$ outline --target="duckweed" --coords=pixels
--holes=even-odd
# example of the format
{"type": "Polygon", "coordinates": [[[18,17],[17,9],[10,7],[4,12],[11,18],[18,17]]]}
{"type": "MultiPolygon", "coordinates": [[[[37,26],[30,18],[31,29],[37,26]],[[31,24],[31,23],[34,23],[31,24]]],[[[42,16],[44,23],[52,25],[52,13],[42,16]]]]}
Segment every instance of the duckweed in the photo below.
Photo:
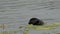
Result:
{"type": "MultiPolygon", "coordinates": [[[[49,30],[54,29],[58,26],[60,26],[60,23],[55,22],[57,23],[47,24],[46,24],[42,26],[35,26],[31,24],[32,25],[29,25],[25,26],[25,30],[24,28],[23,34],[28,34],[30,29],[39,30],[49,30]]],[[[0,34],[5,34],[3,33],[8,34],[12,34],[10,30],[9,32],[0,32],[0,34]]],[[[60,34],[60,32],[56,32],[56,34],[60,34]]],[[[18,28],[23,28],[24,26],[22,26],[18,28]]],[[[46,34],[51,34],[49,33],[43,33],[46,34]]],[[[14,31],[15,33],[17,32],[15,31],[14,31]]]]}
{"type": "MultiPolygon", "coordinates": [[[[60,23],[54,23],[50,24],[49,25],[47,24],[43,26],[37,26],[31,25],[27,25],[27,28],[30,28],[36,30],[49,30],[54,29],[58,26],[60,26],[60,23]]],[[[28,31],[26,30],[25,29],[24,34],[28,34],[29,29],[28,31]]],[[[60,33],[56,33],[56,34],[60,34],[60,33]]],[[[46,33],[49,34],[51,33],[46,33]]]]}
{"type": "Polygon", "coordinates": [[[60,34],[60,32],[56,32],[56,34],[60,34]]]}
{"type": "Polygon", "coordinates": [[[48,32],[43,32],[45,33],[41,33],[44,34],[51,34],[48,32]]]}
{"type": "Polygon", "coordinates": [[[24,34],[28,34],[29,30],[26,30],[22,33],[24,34]]]}
{"type": "Polygon", "coordinates": [[[0,34],[11,34],[11,32],[0,32],[0,34]]]}
{"type": "Polygon", "coordinates": [[[31,25],[27,25],[27,28],[31,28],[37,30],[47,30],[54,29],[58,26],[60,26],[60,23],[54,23],[52,24],[48,24],[50,25],[46,24],[42,26],[37,26],[31,25]]]}

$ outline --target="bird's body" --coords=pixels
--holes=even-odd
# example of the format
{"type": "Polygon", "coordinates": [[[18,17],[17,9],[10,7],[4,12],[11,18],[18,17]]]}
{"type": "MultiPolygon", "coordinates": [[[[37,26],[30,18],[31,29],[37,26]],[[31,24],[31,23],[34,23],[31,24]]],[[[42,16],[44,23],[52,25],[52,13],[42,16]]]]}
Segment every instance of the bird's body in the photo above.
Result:
{"type": "Polygon", "coordinates": [[[31,18],[28,24],[37,25],[43,25],[45,23],[43,21],[37,18],[31,18]]]}

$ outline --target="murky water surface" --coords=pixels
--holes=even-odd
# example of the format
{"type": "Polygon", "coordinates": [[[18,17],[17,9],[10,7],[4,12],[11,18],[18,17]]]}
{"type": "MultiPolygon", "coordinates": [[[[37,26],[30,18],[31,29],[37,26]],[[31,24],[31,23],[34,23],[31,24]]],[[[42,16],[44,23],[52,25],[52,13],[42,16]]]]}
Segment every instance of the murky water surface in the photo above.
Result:
{"type": "MultiPolygon", "coordinates": [[[[60,22],[60,1],[59,0],[55,1],[57,0],[0,0],[0,24],[5,24],[7,26],[4,30],[1,28],[0,27],[0,31],[5,31],[16,30],[20,30],[18,28],[19,26],[23,26],[27,25],[30,18],[35,17],[42,19],[44,22],[48,22],[49,24],[55,22],[60,22]]],[[[37,34],[45,32],[50,32],[51,34],[55,34],[52,32],[56,31],[54,32],[59,31],[60,31],[59,27],[54,30],[40,30],[42,31],[31,30],[30,29],[29,34],[37,34]]],[[[12,32],[12,34],[23,34],[23,32],[19,32],[15,33],[12,32]]],[[[23,29],[24,29],[24,28],[23,27],[23,29]]]]}

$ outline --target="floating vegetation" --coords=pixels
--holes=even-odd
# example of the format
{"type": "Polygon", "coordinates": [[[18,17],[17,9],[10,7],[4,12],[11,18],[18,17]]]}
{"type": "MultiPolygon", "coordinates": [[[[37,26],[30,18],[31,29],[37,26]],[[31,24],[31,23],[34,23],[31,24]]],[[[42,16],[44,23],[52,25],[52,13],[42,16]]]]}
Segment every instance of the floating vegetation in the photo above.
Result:
{"type": "Polygon", "coordinates": [[[49,26],[50,27],[46,26],[34,26],[30,25],[32,26],[28,26],[28,28],[31,28],[35,30],[46,30],[55,29],[53,27],[49,26]]]}
{"type": "MultiPolygon", "coordinates": [[[[20,26],[18,30],[7,31],[1,32],[0,33],[1,34],[12,34],[12,32],[16,34],[18,32],[22,31],[23,33],[24,34],[28,34],[30,29],[37,30],[46,30],[57,29],[55,28],[60,26],[60,23],[59,22],[55,22],[51,24],[46,24],[42,26],[38,26],[34,25],[30,24],[32,25],[20,26]],[[23,28],[24,28],[24,29],[23,30],[23,28]],[[21,29],[22,29],[22,30],[21,31],[21,29]]],[[[4,24],[3,24],[1,26],[0,24],[1,29],[2,27],[4,31],[4,24]]],[[[51,34],[48,32],[44,33],[42,34],[51,34]]],[[[55,32],[56,34],[60,34],[60,32],[55,32]]]]}
{"type": "Polygon", "coordinates": [[[48,32],[44,32],[41,34],[51,34],[48,32]]]}
{"type": "Polygon", "coordinates": [[[50,24],[46,24],[42,26],[37,26],[31,25],[27,25],[27,28],[31,28],[35,30],[47,30],[54,29],[58,26],[60,26],[60,23],[54,23],[50,24]]]}
{"type": "Polygon", "coordinates": [[[0,34],[11,34],[11,32],[0,32],[0,34]]]}
{"type": "Polygon", "coordinates": [[[56,32],[56,34],[60,34],[60,32],[56,32]]]}
{"type": "MultiPolygon", "coordinates": [[[[40,30],[49,30],[54,29],[59,26],[60,26],[60,23],[59,22],[55,22],[51,24],[46,24],[42,26],[38,26],[34,25],[30,24],[32,25],[27,25],[25,29],[29,28],[28,29],[28,30],[26,30],[22,33],[27,34],[28,34],[28,33],[29,29],[40,30]]],[[[56,34],[60,34],[60,33],[56,33],[56,34]]],[[[48,33],[46,34],[51,34],[49,33],[48,33]]]]}
{"type": "Polygon", "coordinates": [[[12,33],[16,34],[18,32],[22,32],[19,30],[13,30],[9,31],[4,31],[0,32],[0,34],[12,34],[12,33]]]}
{"type": "Polygon", "coordinates": [[[23,31],[23,34],[28,34],[29,30],[27,29],[23,31]]]}

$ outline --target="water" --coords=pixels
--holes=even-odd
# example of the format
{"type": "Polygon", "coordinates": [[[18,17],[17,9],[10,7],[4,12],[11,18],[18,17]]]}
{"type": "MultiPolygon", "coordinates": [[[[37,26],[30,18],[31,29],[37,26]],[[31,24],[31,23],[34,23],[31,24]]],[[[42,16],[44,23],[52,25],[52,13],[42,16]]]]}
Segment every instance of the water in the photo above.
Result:
{"type": "MultiPolygon", "coordinates": [[[[30,18],[35,17],[42,19],[44,22],[52,23],[52,22],[60,22],[60,1],[58,1],[58,0],[56,1],[56,0],[52,0],[50,1],[50,0],[0,0],[0,24],[6,24],[9,25],[9,26],[7,30],[13,30],[14,29],[14,30],[17,29],[17,26],[19,26],[19,25],[27,25],[30,18]],[[53,20],[49,20],[49,19],[53,19],[53,20]],[[47,20],[48,19],[48,20],[47,20]],[[10,25],[9,24],[10,24],[10,25]]],[[[41,33],[39,32],[39,33],[41,33]]],[[[33,31],[34,31],[34,30],[33,31]]]]}

